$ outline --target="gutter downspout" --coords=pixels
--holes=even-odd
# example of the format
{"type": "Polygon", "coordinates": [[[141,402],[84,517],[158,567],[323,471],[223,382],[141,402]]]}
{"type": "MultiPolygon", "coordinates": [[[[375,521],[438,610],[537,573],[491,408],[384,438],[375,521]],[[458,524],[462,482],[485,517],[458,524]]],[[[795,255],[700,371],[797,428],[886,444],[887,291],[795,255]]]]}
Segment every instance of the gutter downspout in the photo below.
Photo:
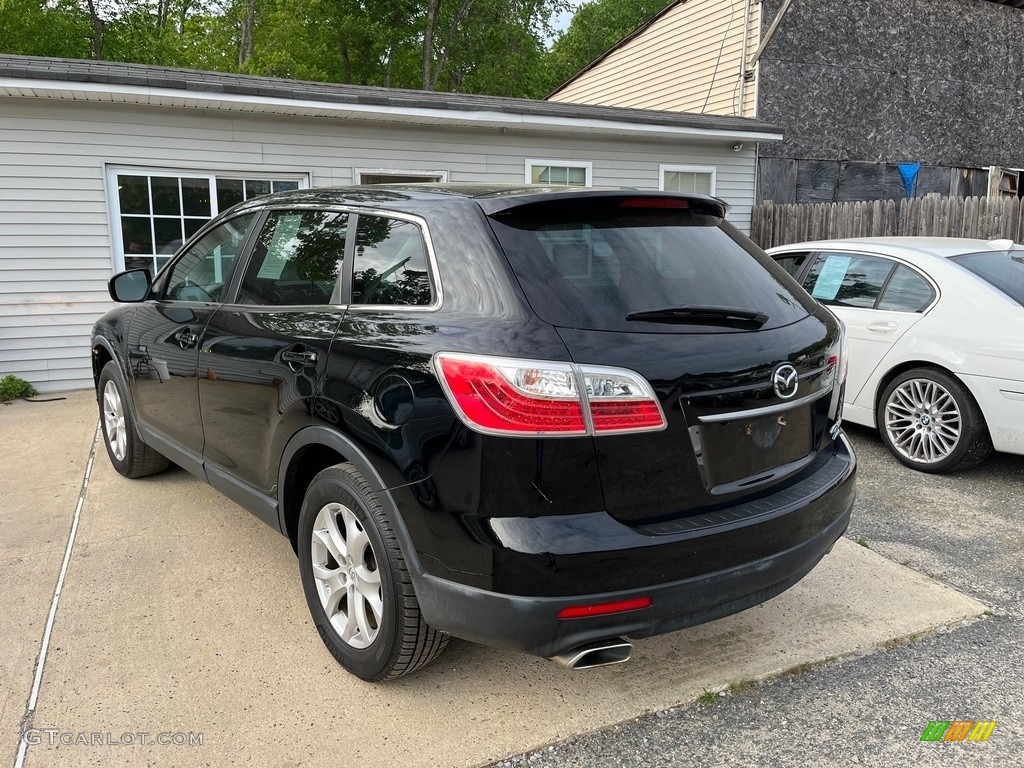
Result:
{"type": "Polygon", "coordinates": [[[739,73],[738,100],[737,116],[744,117],[744,110],[745,83],[747,76],[747,69],[746,62],[748,45],[749,41],[750,19],[752,4],[752,0],[746,0],[744,15],[744,27],[742,36],[740,69],[739,73]]]}

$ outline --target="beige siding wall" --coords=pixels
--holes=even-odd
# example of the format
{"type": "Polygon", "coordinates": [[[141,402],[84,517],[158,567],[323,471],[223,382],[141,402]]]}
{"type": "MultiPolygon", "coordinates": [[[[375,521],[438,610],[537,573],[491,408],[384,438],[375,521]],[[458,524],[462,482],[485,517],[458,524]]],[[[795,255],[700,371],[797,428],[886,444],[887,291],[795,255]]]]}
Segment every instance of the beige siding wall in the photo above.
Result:
{"type": "Polygon", "coordinates": [[[747,27],[746,58],[750,59],[758,44],[761,4],[758,0],[690,0],[672,9],[650,27],[550,97],[552,101],[638,108],[755,117],[754,81],[744,84],[743,106],[740,110],[740,75],[743,61],[744,19],[747,27]]]}
{"type": "Polygon", "coordinates": [[[106,183],[107,166],[133,166],[181,171],[248,173],[309,173],[312,186],[351,184],[355,168],[448,171],[450,181],[523,183],[526,158],[592,162],[593,184],[658,189],[660,164],[716,166],[718,194],[734,206],[730,219],[748,231],[754,188],[753,151],[734,152],[727,144],[587,138],[584,134],[543,135],[346,123],[333,120],[294,120],[212,116],[185,110],[134,110],[113,106],[0,100],[0,375],[13,373],[48,391],[91,386],[89,336],[92,323],[112,305],[105,287],[115,265],[106,183]]]}

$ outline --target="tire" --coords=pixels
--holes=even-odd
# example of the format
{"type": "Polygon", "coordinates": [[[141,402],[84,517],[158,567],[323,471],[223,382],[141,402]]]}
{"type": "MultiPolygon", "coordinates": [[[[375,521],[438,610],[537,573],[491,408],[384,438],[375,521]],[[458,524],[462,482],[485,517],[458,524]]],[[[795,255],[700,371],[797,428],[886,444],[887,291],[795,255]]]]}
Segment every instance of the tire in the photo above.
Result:
{"type": "Polygon", "coordinates": [[[158,473],[166,469],[169,463],[167,459],[143,442],[137,432],[125,392],[122,386],[115,361],[108,361],[101,371],[97,386],[97,397],[99,406],[101,427],[105,446],[112,465],[122,475],[129,478],[137,478],[158,473]]]}
{"type": "Polygon", "coordinates": [[[303,590],[317,631],[336,660],[348,671],[366,681],[377,682],[393,679],[420,669],[438,656],[447,645],[448,636],[428,626],[422,619],[403,552],[373,490],[362,475],[349,463],[329,467],[315,476],[304,497],[298,528],[298,552],[303,590]]]}
{"type": "Polygon", "coordinates": [[[959,380],[943,371],[932,368],[916,368],[898,375],[884,390],[877,406],[876,416],[879,432],[886,446],[901,463],[919,471],[938,474],[967,469],[983,461],[992,452],[992,444],[982,412],[971,394],[959,380]]]}

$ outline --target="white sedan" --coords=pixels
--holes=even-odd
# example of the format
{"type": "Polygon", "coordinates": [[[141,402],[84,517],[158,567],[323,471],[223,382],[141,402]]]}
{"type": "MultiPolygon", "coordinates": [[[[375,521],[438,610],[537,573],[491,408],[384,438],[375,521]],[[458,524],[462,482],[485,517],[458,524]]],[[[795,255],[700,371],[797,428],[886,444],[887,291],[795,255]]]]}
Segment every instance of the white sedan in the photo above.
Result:
{"type": "Polygon", "coordinates": [[[807,242],[772,248],[769,254],[846,324],[849,349],[849,371],[844,394],[844,419],[878,429],[886,445],[903,464],[925,472],[942,473],[974,466],[995,450],[1024,455],[1024,247],[1007,240],[990,241],[948,238],[892,237],[807,242]]]}

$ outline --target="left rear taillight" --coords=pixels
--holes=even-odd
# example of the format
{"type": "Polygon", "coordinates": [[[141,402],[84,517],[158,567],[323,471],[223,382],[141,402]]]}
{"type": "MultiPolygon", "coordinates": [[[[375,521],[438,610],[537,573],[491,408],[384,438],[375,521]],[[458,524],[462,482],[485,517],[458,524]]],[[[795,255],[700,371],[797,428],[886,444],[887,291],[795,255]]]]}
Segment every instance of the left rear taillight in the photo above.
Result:
{"type": "Polygon", "coordinates": [[[435,355],[434,364],[439,379],[458,416],[467,426],[482,433],[511,436],[581,436],[662,430],[667,426],[665,418],[651,385],[639,374],[625,369],[560,362],[496,357],[443,352],[435,355]]]}

